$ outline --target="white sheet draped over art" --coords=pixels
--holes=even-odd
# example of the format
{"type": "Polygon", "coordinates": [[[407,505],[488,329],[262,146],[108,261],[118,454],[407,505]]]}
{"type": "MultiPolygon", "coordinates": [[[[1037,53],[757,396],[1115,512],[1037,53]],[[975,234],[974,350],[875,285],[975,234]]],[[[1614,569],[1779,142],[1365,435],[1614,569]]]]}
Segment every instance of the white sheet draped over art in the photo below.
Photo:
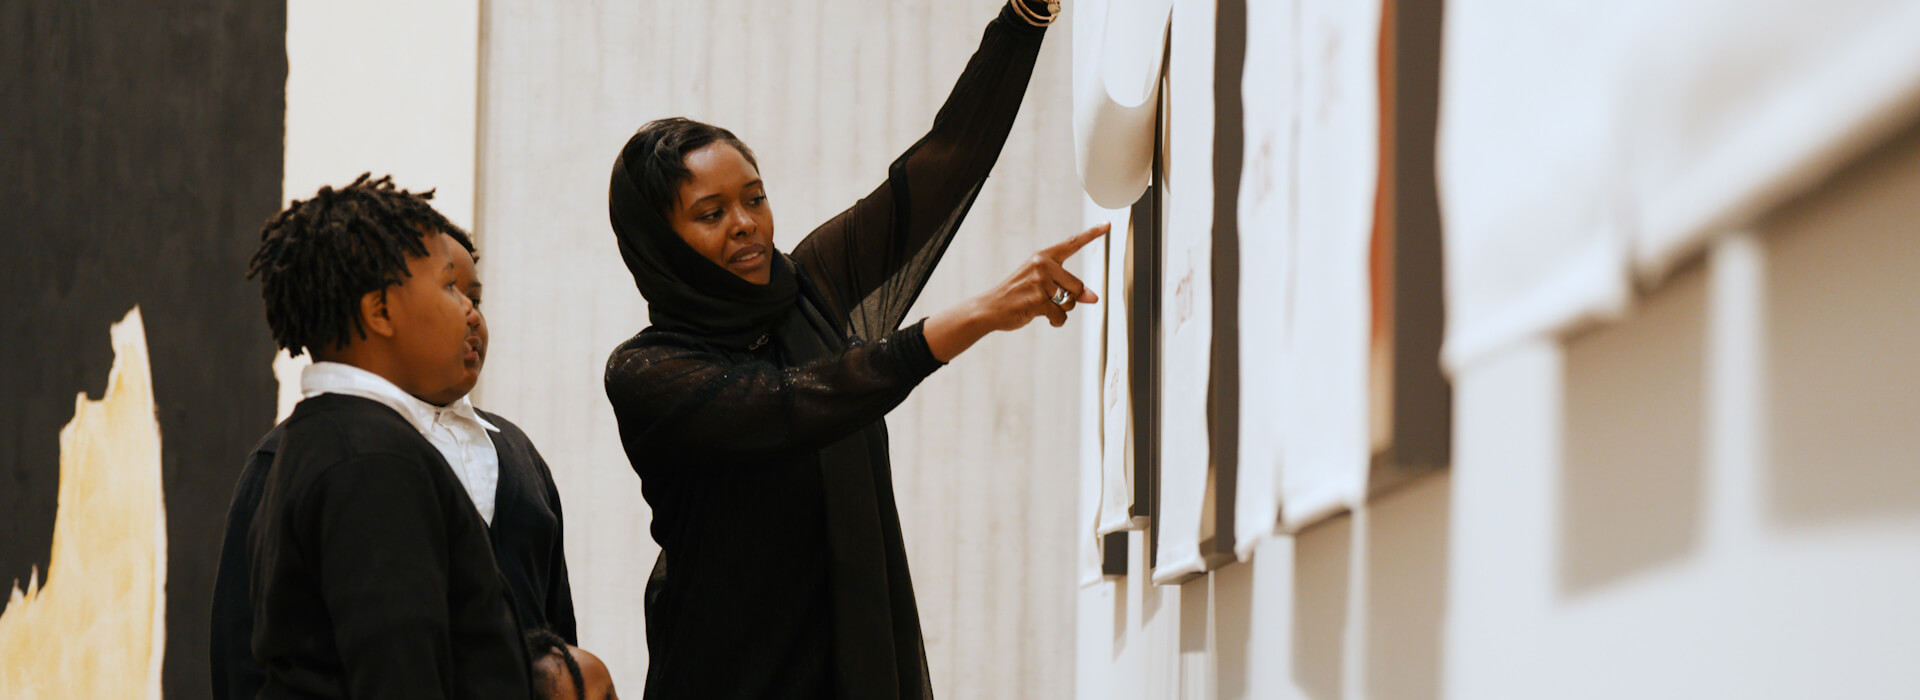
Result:
{"type": "MultiPolygon", "coordinates": [[[[1282,525],[1293,531],[1356,505],[1364,499],[1370,455],[1367,409],[1370,317],[1369,248],[1373,228],[1378,166],[1378,65],[1380,4],[1369,0],[1306,0],[1298,5],[1298,68],[1297,217],[1295,285],[1288,300],[1293,325],[1282,420],[1285,433],[1281,463],[1282,525]]],[[[1243,260],[1243,269],[1265,269],[1265,261],[1243,260]]],[[[1266,389],[1243,386],[1241,395],[1266,389]]],[[[1243,299],[1243,308],[1260,302],[1243,299]]],[[[1249,36],[1263,36],[1249,26],[1249,36]]]]}
{"type": "MultiPolygon", "coordinates": [[[[1099,524],[1101,514],[1103,481],[1101,425],[1105,417],[1100,410],[1082,410],[1080,436],[1079,522],[1084,524],[1076,528],[1078,584],[1085,587],[1103,580],[1103,553],[1099,524]]],[[[1103,303],[1098,309],[1099,316],[1081,320],[1082,344],[1082,382],[1080,406],[1101,406],[1103,357],[1103,339],[1105,332],[1104,304],[1108,299],[1105,262],[1107,240],[1103,238],[1086,245],[1069,265],[1069,269],[1100,296],[1103,303]]],[[[1100,210],[1088,200],[1085,204],[1089,220],[1100,210]]]]}
{"type": "Polygon", "coordinates": [[[1207,569],[1200,551],[1210,465],[1208,405],[1212,340],[1212,284],[1214,84],[1214,46],[1217,0],[1177,0],[1173,7],[1169,43],[1164,168],[1167,209],[1164,221],[1161,342],[1162,358],[1160,421],[1159,498],[1153,515],[1159,520],[1154,539],[1158,552],[1153,576],[1155,584],[1176,582],[1207,569]]]}
{"type": "Polygon", "coordinates": [[[1160,101],[1158,88],[1172,0],[1076,0],[1072,5],[1073,46],[1074,130],[1077,169],[1086,192],[1100,206],[1111,209],[1126,208],[1138,198],[1150,181],[1155,118],[1160,101]]]}
{"type": "Polygon", "coordinates": [[[1234,532],[1236,555],[1245,560],[1264,536],[1272,534],[1279,522],[1281,456],[1285,440],[1280,419],[1288,398],[1293,328],[1291,299],[1295,282],[1297,217],[1298,64],[1294,3],[1256,2],[1247,4],[1247,41],[1243,79],[1244,140],[1243,169],[1238,205],[1241,261],[1240,291],[1240,422],[1234,532]]]}
{"type": "Polygon", "coordinates": [[[1653,4],[1634,26],[1637,41],[1622,58],[1629,61],[1624,135],[1635,209],[1632,252],[1642,276],[1655,279],[1704,246],[1706,238],[1740,225],[1822,179],[1920,115],[1920,4],[1907,0],[1849,0],[1833,2],[1759,2],[1727,0],[1653,4]]]}
{"type": "Polygon", "coordinates": [[[1559,0],[1457,0],[1446,7],[1437,162],[1443,214],[1448,327],[1442,358],[1453,371],[1520,338],[1560,330],[1582,321],[1617,314],[1625,308],[1630,290],[1620,229],[1616,103],[1622,77],[1615,58],[1622,53],[1622,22],[1637,11],[1635,2],[1600,5],[1559,0]]]}
{"type": "Polygon", "coordinates": [[[1105,355],[1102,370],[1100,407],[1102,442],[1100,507],[1095,526],[1096,536],[1146,526],[1145,518],[1136,519],[1132,516],[1135,496],[1131,386],[1129,367],[1129,301],[1126,287],[1129,276],[1125,264],[1131,224],[1127,210],[1106,210],[1112,227],[1105,239],[1108,255],[1102,304],[1105,310],[1105,355]]]}
{"type": "Polygon", "coordinates": [[[1920,4],[1904,0],[1632,2],[1597,5],[1561,0],[1455,0],[1446,8],[1438,164],[1445,232],[1448,327],[1443,360],[1453,372],[1521,339],[1560,332],[1625,312],[1635,276],[1653,283],[1705,247],[1710,238],[1742,225],[1825,177],[1920,115],[1920,4]]]}
{"type": "Polygon", "coordinates": [[[1246,125],[1240,217],[1241,253],[1241,422],[1235,535],[1237,555],[1247,557],[1264,534],[1298,529],[1353,506],[1365,497],[1369,458],[1366,404],[1370,304],[1368,256],[1377,181],[1379,4],[1372,2],[1310,1],[1248,4],[1248,45],[1243,87],[1246,125]]]}

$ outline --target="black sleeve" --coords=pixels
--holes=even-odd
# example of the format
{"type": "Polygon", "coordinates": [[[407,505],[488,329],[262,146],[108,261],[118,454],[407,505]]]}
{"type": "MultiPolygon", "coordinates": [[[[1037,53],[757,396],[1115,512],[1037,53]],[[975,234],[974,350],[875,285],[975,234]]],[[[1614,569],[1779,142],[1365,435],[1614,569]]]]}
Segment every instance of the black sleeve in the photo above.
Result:
{"type": "Polygon", "coordinates": [[[306,546],[317,554],[315,575],[333,632],[347,694],[357,698],[442,698],[454,687],[450,614],[446,593],[450,584],[448,505],[425,465],[398,455],[376,454],[356,457],[328,468],[311,486],[297,516],[305,525],[298,530],[312,535],[306,546]]]}
{"type": "Polygon", "coordinates": [[[629,453],[641,450],[671,456],[700,455],[723,463],[825,446],[879,419],[906,398],[911,389],[940,365],[927,347],[920,323],[870,343],[859,345],[799,367],[784,368],[767,361],[735,359],[721,352],[659,341],[617,351],[610,360],[605,384],[629,453]]]}
{"type": "Polygon", "coordinates": [[[276,426],[253,451],[242,470],[230,503],[210,609],[210,660],[212,672],[213,696],[216,700],[254,700],[266,680],[264,670],[253,658],[250,645],[253,631],[253,612],[250,595],[250,557],[247,543],[249,530],[260,502],[277,447],[280,431],[276,426]]]}
{"type": "Polygon", "coordinates": [[[533,459],[534,465],[543,482],[543,491],[555,519],[555,535],[551,544],[547,587],[547,599],[544,603],[546,620],[550,629],[571,644],[578,647],[577,626],[566,557],[564,516],[561,499],[549,467],[529,440],[528,449],[533,459]]]}
{"type": "Polygon", "coordinates": [[[872,340],[896,329],[910,309],[979,193],[1010,132],[1038,56],[1044,31],[1011,16],[1011,9],[1006,8],[987,28],[982,42],[937,115],[929,132],[890,165],[886,181],[870,194],[808,235],[791,253],[840,310],[847,312],[850,332],[872,340]]]}

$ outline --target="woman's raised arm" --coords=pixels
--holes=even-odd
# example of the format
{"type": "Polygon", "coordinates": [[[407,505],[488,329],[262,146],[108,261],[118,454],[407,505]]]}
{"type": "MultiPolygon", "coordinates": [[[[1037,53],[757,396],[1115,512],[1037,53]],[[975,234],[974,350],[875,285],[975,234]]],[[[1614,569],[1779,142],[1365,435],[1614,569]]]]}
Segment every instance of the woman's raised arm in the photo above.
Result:
{"type": "Polygon", "coordinates": [[[986,28],[984,38],[935,118],[931,130],[890,165],[887,180],[867,196],[808,235],[791,253],[836,305],[850,317],[852,332],[872,339],[899,326],[980,191],[1007,138],[1027,88],[1045,31],[1022,20],[1009,6],[986,28]]]}

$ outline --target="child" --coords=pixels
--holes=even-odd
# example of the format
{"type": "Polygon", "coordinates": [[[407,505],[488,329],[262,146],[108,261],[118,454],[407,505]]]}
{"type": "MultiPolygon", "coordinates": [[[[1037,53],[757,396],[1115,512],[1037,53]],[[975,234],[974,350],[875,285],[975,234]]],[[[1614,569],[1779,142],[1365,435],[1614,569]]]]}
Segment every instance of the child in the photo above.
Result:
{"type": "MultiPolygon", "coordinates": [[[[576,639],[576,626],[563,540],[563,518],[560,498],[549,468],[525,433],[507,419],[477,409],[464,397],[441,407],[411,397],[401,402],[401,413],[442,452],[488,522],[495,559],[505,576],[508,592],[523,628],[545,627],[568,643],[576,639]]],[[[210,658],[215,700],[255,700],[264,681],[265,671],[251,654],[253,622],[249,590],[247,537],[284,430],[277,425],[254,447],[235,485],[211,605],[210,658]]],[[[455,255],[458,286],[479,310],[482,289],[473,255],[455,255]]],[[[488,331],[483,313],[476,330],[480,345],[475,370],[485,365],[488,331]]],[[[464,234],[452,229],[448,233],[464,247],[469,243],[464,234]]]]}
{"type": "Polygon", "coordinates": [[[315,361],[302,378],[304,399],[287,420],[249,535],[253,657],[267,672],[259,697],[527,698],[531,692],[529,665],[516,616],[490,545],[486,521],[444,455],[404,416],[408,399],[444,405],[464,397],[478,379],[481,319],[458,280],[458,263],[471,244],[420,196],[364,175],[343,189],[323,188],[313,199],[295,203],[267,224],[249,276],[261,279],[268,321],[277,343],[292,354],[311,353],[315,361]]]}

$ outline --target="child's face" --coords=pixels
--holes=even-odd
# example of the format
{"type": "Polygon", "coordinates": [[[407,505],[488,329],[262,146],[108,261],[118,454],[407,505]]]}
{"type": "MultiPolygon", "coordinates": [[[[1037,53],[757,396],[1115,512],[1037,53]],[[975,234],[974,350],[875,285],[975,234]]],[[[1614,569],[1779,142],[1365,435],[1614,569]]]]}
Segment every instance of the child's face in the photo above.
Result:
{"type": "Polygon", "coordinates": [[[455,241],[453,250],[456,263],[456,272],[457,284],[470,300],[479,318],[476,335],[478,340],[477,356],[470,359],[466,362],[477,377],[486,359],[489,337],[488,327],[481,308],[483,286],[478,277],[475,258],[455,241]]]}
{"type": "Polygon", "coordinates": [[[428,256],[408,258],[410,277],[388,290],[386,307],[394,328],[393,345],[397,354],[400,388],[427,402],[444,405],[467,395],[478,380],[484,343],[481,337],[481,319],[461,280],[460,267],[463,260],[471,268],[471,257],[460,244],[447,234],[435,234],[425,240],[428,256]]]}

